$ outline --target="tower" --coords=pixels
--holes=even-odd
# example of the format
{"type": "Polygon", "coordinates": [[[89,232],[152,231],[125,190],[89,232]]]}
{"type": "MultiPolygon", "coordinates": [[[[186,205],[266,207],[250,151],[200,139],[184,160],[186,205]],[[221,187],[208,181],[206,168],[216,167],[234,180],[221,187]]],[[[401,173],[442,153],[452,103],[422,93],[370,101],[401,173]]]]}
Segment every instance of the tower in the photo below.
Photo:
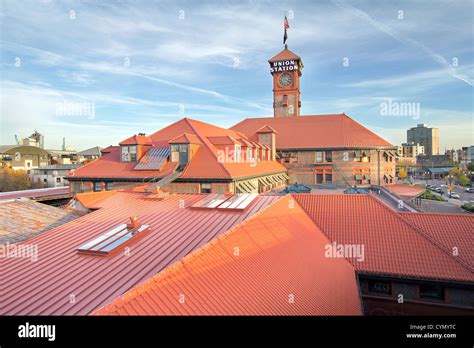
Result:
{"type": "Polygon", "coordinates": [[[283,117],[300,116],[301,101],[300,100],[300,76],[302,75],[303,63],[300,57],[288,49],[287,45],[285,43],[285,49],[273,57],[268,61],[270,65],[270,71],[273,77],[273,90],[274,100],[273,104],[274,112],[274,117],[283,117]]]}

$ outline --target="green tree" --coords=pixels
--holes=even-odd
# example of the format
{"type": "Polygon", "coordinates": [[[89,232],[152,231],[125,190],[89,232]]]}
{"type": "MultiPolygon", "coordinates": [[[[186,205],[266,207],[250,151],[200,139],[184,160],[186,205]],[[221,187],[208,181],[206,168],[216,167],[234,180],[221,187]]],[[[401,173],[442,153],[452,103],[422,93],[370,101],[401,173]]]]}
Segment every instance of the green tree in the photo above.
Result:
{"type": "Polygon", "coordinates": [[[465,174],[461,174],[459,177],[459,182],[461,186],[465,186],[469,183],[469,179],[465,174]]]}

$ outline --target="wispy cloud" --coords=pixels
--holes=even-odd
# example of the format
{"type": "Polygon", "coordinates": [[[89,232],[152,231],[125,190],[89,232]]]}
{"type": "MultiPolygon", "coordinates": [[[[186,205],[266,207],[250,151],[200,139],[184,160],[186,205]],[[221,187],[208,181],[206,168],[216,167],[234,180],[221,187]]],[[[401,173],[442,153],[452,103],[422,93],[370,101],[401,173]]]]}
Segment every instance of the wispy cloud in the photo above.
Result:
{"type": "Polygon", "coordinates": [[[374,19],[367,13],[351,5],[339,0],[331,0],[340,8],[351,11],[353,13],[358,17],[365,20],[378,30],[388,35],[402,44],[410,45],[418,49],[428,55],[432,59],[444,67],[446,72],[450,74],[453,77],[462,81],[471,86],[473,86],[473,78],[461,73],[441,55],[422,43],[412,38],[405,36],[389,26],[374,19]]]}

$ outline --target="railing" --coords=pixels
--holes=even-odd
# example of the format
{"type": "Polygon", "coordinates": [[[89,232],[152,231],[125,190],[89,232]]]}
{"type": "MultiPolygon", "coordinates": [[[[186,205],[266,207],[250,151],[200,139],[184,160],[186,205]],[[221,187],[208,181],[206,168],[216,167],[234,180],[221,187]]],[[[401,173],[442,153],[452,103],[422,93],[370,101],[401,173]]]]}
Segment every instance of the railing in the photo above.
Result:
{"type": "Polygon", "coordinates": [[[341,176],[348,187],[352,187],[353,185],[352,181],[345,175],[343,171],[340,170],[336,164],[333,164],[333,170],[340,176],[341,176]]]}

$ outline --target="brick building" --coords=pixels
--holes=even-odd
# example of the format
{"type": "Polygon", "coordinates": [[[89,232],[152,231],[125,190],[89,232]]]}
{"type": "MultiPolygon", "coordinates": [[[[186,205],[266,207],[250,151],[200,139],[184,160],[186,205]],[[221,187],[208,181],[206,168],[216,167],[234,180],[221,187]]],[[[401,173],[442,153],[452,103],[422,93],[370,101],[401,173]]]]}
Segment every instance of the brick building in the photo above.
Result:
{"type": "MultiPolygon", "coordinates": [[[[334,184],[347,186],[375,184],[380,185],[393,183],[395,179],[395,160],[397,147],[392,145],[363,126],[344,114],[300,116],[300,78],[302,74],[303,64],[301,58],[285,46],[284,50],[269,60],[271,73],[273,78],[274,107],[274,118],[248,118],[230,128],[242,133],[252,139],[257,139],[262,129],[271,129],[273,133],[277,160],[287,167],[290,183],[315,184],[334,184]]],[[[269,144],[268,140],[261,139],[264,143],[269,144]]]]}
{"type": "Polygon", "coordinates": [[[269,146],[259,141],[271,139],[273,135],[270,130],[261,130],[261,137],[254,141],[237,132],[194,120],[185,118],[148,136],[142,134],[133,136],[120,142],[118,146],[112,146],[102,150],[102,157],[91,162],[69,174],[67,179],[73,192],[82,192],[99,191],[144,183],[157,183],[152,189],[159,187],[171,192],[190,193],[252,193],[263,192],[283,186],[287,183],[286,168],[275,160],[275,150],[270,140],[269,146]]]}

